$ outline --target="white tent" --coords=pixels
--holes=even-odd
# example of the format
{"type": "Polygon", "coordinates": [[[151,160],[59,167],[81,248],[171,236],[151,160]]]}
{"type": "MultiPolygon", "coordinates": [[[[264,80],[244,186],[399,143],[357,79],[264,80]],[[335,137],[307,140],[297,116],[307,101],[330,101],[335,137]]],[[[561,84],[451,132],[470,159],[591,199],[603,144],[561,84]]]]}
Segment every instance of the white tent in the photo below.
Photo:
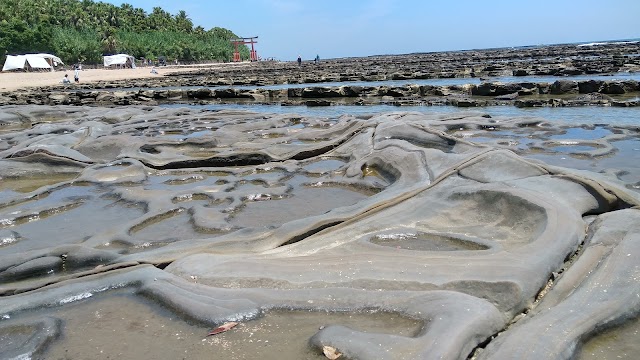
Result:
{"type": "Polygon", "coordinates": [[[46,69],[54,72],[54,67],[63,63],[60,58],[50,54],[27,54],[25,55],[7,55],[5,63],[1,71],[17,70],[15,69],[25,70],[46,69]]]}
{"type": "Polygon", "coordinates": [[[45,59],[50,65],[54,67],[59,65],[64,64],[60,58],[56,56],[49,54],[44,53],[40,53],[38,54],[32,54],[35,56],[41,57],[45,59]]]}
{"type": "Polygon", "coordinates": [[[125,54],[115,54],[117,55],[103,56],[104,62],[104,66],[107,67],[114,65],[124,67],[128,67],[135,68],[135,57],[125,54]]]}

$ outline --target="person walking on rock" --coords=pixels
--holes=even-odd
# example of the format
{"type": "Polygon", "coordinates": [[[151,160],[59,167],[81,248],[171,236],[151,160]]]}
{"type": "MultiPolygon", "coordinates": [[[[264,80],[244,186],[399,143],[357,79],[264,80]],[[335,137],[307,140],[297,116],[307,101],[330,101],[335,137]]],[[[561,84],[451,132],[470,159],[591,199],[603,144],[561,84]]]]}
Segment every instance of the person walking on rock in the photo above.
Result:
{"type": "Polygon", "coordinates": [[[79,65],[76,65],[75,68],[74,75],[74,79],[75,83],[79,83],[79,77],[80,69],[79,65]]]}

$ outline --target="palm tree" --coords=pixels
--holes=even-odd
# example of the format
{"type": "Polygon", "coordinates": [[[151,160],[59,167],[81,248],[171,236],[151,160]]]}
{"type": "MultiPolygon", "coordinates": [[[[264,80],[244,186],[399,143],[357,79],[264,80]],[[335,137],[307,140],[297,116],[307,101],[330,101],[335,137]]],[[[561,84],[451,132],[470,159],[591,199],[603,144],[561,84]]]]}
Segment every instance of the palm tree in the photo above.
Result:
{"type": "Polygon", "coordinates": [[[106,54],[113,54],[117,52],[118,41],[115,35],[115,30],[110,27],[106,27],[102,33],[102,42],[103,52],[106,54]]]}
{"type": "Polygon", "coordinates": [[[166,11],[159,7],[154,7],[151,14],[147,18],[149,22],[150,28],[156,30],[173,30],[173,26],[171,26],[174,22],[172,16],[166,11]]]}
{"type": "Polygon", "coordinates": [[[192,32],[193,28],[193,24],[190,18],[189,18],[184,10],[180,10],[176,16],[175,18],[176,22],[177,28],[179,31],[183,31],[188,33],[192,32]]]}

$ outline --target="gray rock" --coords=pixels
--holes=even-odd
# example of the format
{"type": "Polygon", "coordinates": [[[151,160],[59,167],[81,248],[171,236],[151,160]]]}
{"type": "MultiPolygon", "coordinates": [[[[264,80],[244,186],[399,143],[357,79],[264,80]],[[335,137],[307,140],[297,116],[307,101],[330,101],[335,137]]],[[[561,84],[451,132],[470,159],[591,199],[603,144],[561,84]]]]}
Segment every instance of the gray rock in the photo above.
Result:
{"type": "Polygon", "coordinates": [[[45,317],[43,319],[26,323],[7,323],[4,320],[0,325],[0,337],[3,341],[3,345],[0,349],[0,357],[4,359],[29,359],[40,356],[44,353],[46,346],[60,335],[63,322],[58,319],[50,317],[45,317]]]}
{"type": "Polygon", "coordinates": [[[59,257],[48,256],[34,259],[17,266],[11,267],[0,273],[0,279],[6,280],[17,280],[29,277],[40,276],[57,271],[59,271],[63,263],[62,259],[59,257]]]}
{"type": "MultiPolygon", "coordinates": [[[[1,289],[0,317],[7,313],[16,324],[30,324],[26,314],[37,308],[45,316],[78,300],[100,297],[113,288],[152,300],[180,317],[216,326],[227,321],[249,321],[273,309],[359,313],[374,310],[415,319],[424,325],[416,336],[399,336],[376,331],[364,332],[331,323],[311,337],[313,347],[332,346],[351,358],[467,358],[480,347],[477,358],[571,358],[595,330],[615,326],[639,314],[635,279],[640,196],[611,175],[554,166],[517,155],[548,151],[570,127],[534,118],[508,118],[475,112],[448,114],[397,112],[327,118],[287,114],[269,114],[235,110],[205,111],[187,108],[14,106],[2,108],[4,122],[14,127],[2,135],[9,145],[0,161],[0,177],[13,176],[0,195],[0,220],[7,238],[29,237],[0,248],[1,289]],[[46,177],[29,192],[19,192],[14,180],[34,181],[32,173],[46,177]],[[56,121],[32,127],[21,120],[47,117],[56,121]],[[45,276],[52,266],[59,269],[64,258],[65,275],[45,276]],[[71,169],[71,176],[58,179],[54,176],[71,169]],[[378,352],[377,346],[394,351],[378,352]]],[[[610,152],[611,143],[637,135],[635,127],[583,126],[579,132],[595,131],[603,137],[588,143],[610,152]]],[[[386,93],[391,102],[418,101],[422,87],[409,85],[362,90],[386,93]]],[[[570,104],[554,99],[545,106],[570,104]]],[[[250,96],[249,92],[234,91],[232,96],[250,96]]],[[[447,91],[461,91],[463,87],[442,87],[447,91]]]]}
{"type": "Polygon", "coordinates": [[[578,83],[576,81],[566,80],[556,80],[550,87],[550,93],[556,95],[561,94],[578,93],[579,91],[578,83]]]}

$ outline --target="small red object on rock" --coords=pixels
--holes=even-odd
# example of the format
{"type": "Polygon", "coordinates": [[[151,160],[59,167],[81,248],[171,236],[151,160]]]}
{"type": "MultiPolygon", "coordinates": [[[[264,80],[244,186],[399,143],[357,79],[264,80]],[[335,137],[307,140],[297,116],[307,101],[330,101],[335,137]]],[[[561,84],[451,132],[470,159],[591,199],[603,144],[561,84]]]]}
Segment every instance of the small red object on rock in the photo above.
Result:
{"type": "Polygon", "coordinates": [[[207,335],[208,336],[214,335],[225,332],[231,329],[237,325],[238,325],[238,322],[228,322],[210,331],[207,335]]]}

